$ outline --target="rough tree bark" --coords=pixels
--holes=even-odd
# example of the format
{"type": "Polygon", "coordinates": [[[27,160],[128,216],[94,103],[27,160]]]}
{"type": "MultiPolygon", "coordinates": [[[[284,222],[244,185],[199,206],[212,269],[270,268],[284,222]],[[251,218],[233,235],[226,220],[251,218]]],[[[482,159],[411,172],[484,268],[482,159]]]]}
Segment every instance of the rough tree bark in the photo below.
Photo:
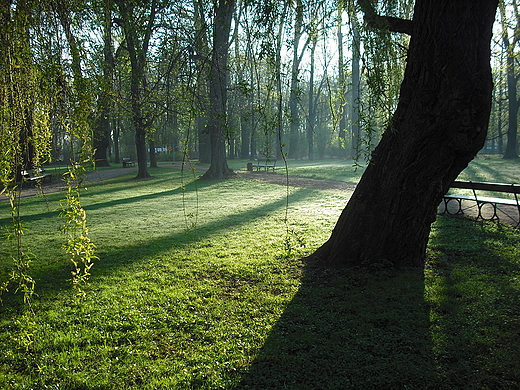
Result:
{"type": "Polygon", "coordinates": [[[452,182],[474,157],[485,141],[491,105],[492,85],[490,62],[490,41],[498,0],[416,0],[413,21],[383,19],[390,29],[411,34],[407,63],[398,106],[391,122],[352,197],[343,211],[329,240],[311,256],[328,265],[347,266],[380,263],[398,266],[423,266],[431,223],[435,220],[438,205],[452,182]]]}
{"type": "Polygon", "coordinates": [[[200,178],[204,180],[221,179],[235,176],[235,173],[227,166],[226,151],[227,115],[227,89],[228,71],[227,64],[229,45],[229,41],[231,22],[235,4],[235,0],[220,0],[215,12],[213,31],[213,50],[211,62],[210,77],[210,105],[209,118],[207,129],[210,136],[211,154],[210,166],[207,172],[200,178]]]}

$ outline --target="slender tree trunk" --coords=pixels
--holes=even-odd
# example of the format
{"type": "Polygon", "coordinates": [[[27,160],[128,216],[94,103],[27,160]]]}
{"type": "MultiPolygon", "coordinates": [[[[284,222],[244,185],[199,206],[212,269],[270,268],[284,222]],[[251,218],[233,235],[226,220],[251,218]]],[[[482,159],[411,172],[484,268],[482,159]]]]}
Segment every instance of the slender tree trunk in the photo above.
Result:
{"type": "Polygon", "coordinates": [[[517,61],[516,55],[514,51],[517,41],[516,36],[512,38],[514,42],[510,42],[508,31],[508,23],[506,14],[505,5],[501,2],[500,11],[503,31],[502,35],[503,43],[506,53],[506,64],[508,107],[508,121],[507,142],[503,158],[506,159],[517,159],[518,157],[517,143],[518,111],[520,106],[517,96],[517,90],[518,78],[515,74],[515,61],[517,61]]]}
{"type": "Polygon", "coordinates": [[[120,125],[120,119],[116,119],[113,123],[114,124],[113,129],[113,136],[114,156],[114,163],[119,164],[120,162],[120,150],[119,146],[121,126],[120,125]]]}
{"type": "Polygon", "coordinates": [[[198,98],[196,118],[195,119],[197,134],[199,162],[204,163],[210,163],[211,156],[210,139],[207,129],[208,117],[209,79],[207,61],[210,52],[208,40],[208,27],[205,21],[204,12],[204,0],[193,0],[193,5],[195,12],[194,18],[195,40],[194,44],[196,53],[194,57],[196,66],[197,86],[196,85],[198,98]]]}
{"type": "Polygon", "coordinates": [[[316,109],[314,99],[315,98],[314,91],[314,81],[315,59],[315,51],[317,43],[317,37],[313,36],[311,49],[310,60],[310,72],[309,87],[308,110],[307,137],[308,151],[308,159],[313,161],[314,157],[314,135],[316,119],[316,109]]]}
{"type": "Polygon", "coordinates": [[[284,2],[284,7],[280,17],[276,39],[275,62],[275,69],[277,100],[277,125],[276,144],[276,156],[279,160],[283,158],[283,144],[282,140],[283,134],[283,95],[281,74],[282,74],[281,64],[282,36],[287,14],[289,2],[284,2]]]}
{"type": "Polygon", "coordinates": [[[301,60],[301,57],[299,53],[299,46],[303,33],[303,5],[301,0],[296,0],[294,35],[293,42],[293,60],[291,74],[291,83],[289,101],[290,116],[289,137],[289,146],[288,157],[293,158],[299,158],[299,141],[300,121],[299,104],[298,106],[300,95],[299,84],[299,68],[301,60]]]}
{"type": "Polygon", "coordinates": [[[235,4],[235,0],[220,0],[215,13],[213,32],[213,50],[210,73],[210,113],[207,128],[210,136],[211,154],[211,160],[209,170],[200,178],[209,180],[226,178],[235,176],[233,171],[227,166],[226,151],[226,139],[228,131],[227,108],[227,87],[228,73],[227,64],[229,45],[229,41],[231,22],[235,4]]]}
{"type": "Polygon", "coordinates": [[[145,178],[150,177],[147,167],[147,128],[151,125],[145,118],[143,113],[144,103],[142,95],[142,90],[145,84],[145,76],[146,58],[155,20],[157,1],[152,0],[150,6],[150,12],[141,41],[139,37],[133,10],[134,5],[127,3],[122,0],[117,1],[122,19],[122,25],[126,40],[126,47],[128,51],[131,65],[130,84],[131,107],[132,113],[132,121],[135,131],[135,140],[137,153],[138,171],[136,178],[145,178]]]}
{"type": "Polygon", "coordinates": [[[416,0],[406,69],[398,105],[391,124],[383,135],[370,163],[346,207],[343,211],[329,240],[311,256],[329,265],[348,266],[379,263],[400,266],[423,266],[431,223],[435,220],[438,206],[452,182],[474,157],[485,142],[491,106],[492,86],[490,63],[490,41],[498,0],[416,0]]]}
{"type": "Polygon", "coordinates": [[[352,143],[351,156],[354,159],[358,158],[359,154],[359,149],[360,131],[359,120],[360,90],[360,37],[356,13],[352,13],[350,16],[351,20],[351,25],[353,37],[352,40],[352,82],[351,115],[351,139],[352,143]]]}
{"type": "Polygon", "coordinates": [[[508,120],[507,141],[505,151],[503,157],[505,159],[518,159],[518,145],[517,141],[518,123],[518,116],[519,104],[516,91],[517,89],[517,76],[515,76],[514,67],[514,62],[516,61],[516,57],[511,56],[508,51],[507,62],[507,66],[508,110],[508,120]]]}
{"type": "Polygon", "coordinates": [[[155,152],[156,147],[155,142],[152,138],[149,142],[149,149],[150,163],[149,167],[152,168],[156,168],[158,167],[157,162],[157,155],[155,152]]]}
{"type": "Polygon", "coordinates": [[[97,166],[109,166],[107,155],[110,141],[111,125],[111,117],[112,113],[111,106],[111,98],[113,82],[114,59],[112,45],[112,15],[109,7],[106,3],[104,6],[103,55],[103,82],[98,101],[98,117],[97,124],[94,129],[93,140],[94,154],[94,158],[97,166]]]}
{"type": "Polygon", "coordinates": [[[339,95],[339,128],[338,132],[339,144],[338,158],[347,158],[346,140],[347,118],[346,102],[347,100],[347,92],[344,65],[343,40],[343,34],[342,30],[343,20],[342,22],[343,9],[340,2],[338,2],[337,29],[338,59],[338,73],[339,95]]]}

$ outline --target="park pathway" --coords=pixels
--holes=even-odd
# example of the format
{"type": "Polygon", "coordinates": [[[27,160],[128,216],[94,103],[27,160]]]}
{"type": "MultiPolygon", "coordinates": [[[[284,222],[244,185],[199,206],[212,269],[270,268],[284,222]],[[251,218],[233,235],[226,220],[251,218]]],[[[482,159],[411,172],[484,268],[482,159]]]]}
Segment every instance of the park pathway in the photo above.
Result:
{"type": "MultiPolygon", "coordinates": [[[[352,194],[357,184],[331,180],[325,180],[287,176],[284,173],[236,171],[237,175],[241,177],[268,183],[279,185],[330,191],[337,191],[349,196],[352,194]]],[[[85,181],[85,185],[104,181],[124,175],[137,173],[137,167],[119,168],[97,170],[87,173],[85,181]]],[[[64,182],[54,177],[52,183],[46,183],[42,188],[32,187],[23,188],[21,196],[24,197],[33,196],[37,194],[46,194],[63,190],[67,187],[64,182]]],[[[518,223],[519,213],[516,207],[508,206],[499,206],[498,213],[501,222],[515,225],[518,223]]],[[[464,201],[463,206],[464,214],[473,217],[477,217],[478,211],[475,202],[464,201]]],[[[489,218],[492,210],[490,205],[486,205],[483,210],[483,215],[489,218]]],[[[207,167],[194,165],[196,171],[202,173],[206,171],[207,167]]],[[[173,168],[181,170],[182,166],[180,162],[173,164],[173,168]]],[[[444,206],[442,202],[439,208],[439,213],[444,212],[444,206]]],[[[187,173],[191,173],[189,167],[185,166],[184,169],[187,173]]],[[[453,211],[454,204],[449,207],[453,211]]],[[[3,196],[3,200],[8,199],[3,196]]]]}

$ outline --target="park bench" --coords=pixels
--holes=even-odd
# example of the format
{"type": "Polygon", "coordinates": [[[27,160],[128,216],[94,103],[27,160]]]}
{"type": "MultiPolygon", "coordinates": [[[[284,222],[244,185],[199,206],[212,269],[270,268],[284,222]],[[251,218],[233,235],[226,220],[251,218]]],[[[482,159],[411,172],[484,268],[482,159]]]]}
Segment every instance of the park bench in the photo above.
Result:
{"type": "Polygon", "coordinates": [[[254,163],[253,166],[258,171],[263,168],[267,173],[269,169],[272,169],[273,171],[274,172],[277,159],[275,158],[257,158],[254,163]]]}
{"type": "Polygon", "coordinates": [[[133,160],[132,162],[130,158],[123,158],[122,160],[123,168],[130,167],[130,166],[134,166],[135,164],[135,163],[133,160]]]}
{"type": "Polygon", "coordinates": [[[520,185],[500,183],[477,182],[467,181],[455,181],[449,188],[467,189],[472,191],[472,195],[453,194],[449,193],[444,196],[444,212],[451,214],[463,214],[462,201],[471,201],[476,203],[478,212],[477,219],[499,220],[497,209],[498,205],[511,206],[516,206],[518,212],[517,227],[520,225],[520,205],[518,195],[520,192],[520,185]],[[514,199],[499,197],[494,197],[477,195],[477,191],[483,191],[495,193],[508,193],[514,195],[514,199]],[[456,201],[457,206],[455,212],[450,212],[448,205],[450,201],[456,201]],[[487,205],[491,205],[491,217],[485,218],[484,211],[487,205]]]}
{"type": "Polygon", "coordinates": [[[45,170],[41,168],[37,168],[37,169],[26,171],[22,171],[22,175],[25,181],[32,184],[37,185],[43,184],[47,181],[52,183],[52,175],[47,173],[45,173],[45,170]]]}

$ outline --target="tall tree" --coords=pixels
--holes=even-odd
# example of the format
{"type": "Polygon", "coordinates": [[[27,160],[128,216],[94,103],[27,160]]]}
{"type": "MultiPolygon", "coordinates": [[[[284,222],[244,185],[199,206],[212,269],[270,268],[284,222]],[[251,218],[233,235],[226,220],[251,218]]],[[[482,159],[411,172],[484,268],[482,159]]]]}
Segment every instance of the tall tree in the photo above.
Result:
{"type": "Polygon", "coordinates": [[[109,1],[103,3],[102,9],[103,15],[103,48],[102,71],[102,80],[99,94],[97,120],[93,130],[93,139],[94,157],[97,166],[109,166],[107,155],[109,144],[111,129],[112,109],[113,79],[115,65],[114,60],[112,38],[112,13],[109,1]]]}
{"type": "Polygon", "coordinates": [[[208,76],[209,72],[208,67],[210,52],[208,34],[208,27],[205,17],[205,9],[203,0],[193,0],[194,14],[194,52],[191,57],[195,61],[196,67],[196,93],[197,97],[196,108],[198,112],[195,119],[196,123],[198,138],[199,161],[203,163],[210,163],[211,157],[210,140],[207,130],[209,103],[209,78],[208,76]]]}
{"type": "Polygon", "coordinates": [[[219,179],[235,176],[234,172],[228,167],[226,155],[226,139],[228,131],[227,108],[227,101],[228,69],[227,64],[228,60],[229,42],[232,16],[235,8],[235,0],[219,0],[215,7],[213,30],[213,48],[210,73],[209,77],[210,81],[210,103],[209,118],[207,129],[210,136],[211,154],[210,166],[201,179],[219,179]]]}
{"type": "Polygon", "coordinates": [[[147,56],[155,22],[158,4],[156,0],[152,0],[144,18],[144,27],[140,25],[143,21],[138,18],[135,11],[135,5],[131,2],[126,2],[122,0],[116,0],[120,15],[117,21],[123,29],[126,46],[130,60],[131,67],[130,82],[130,102],[132,114],[132,121],[135,131],[135,141],[137,153],[138,167],[137,178],[146,178],[150,176],[147,167],[147,149],[146,142],[147,130],[152,124],[149,116],[146,115],[145,108],[145,99],[143,95],[146,83],[146,68],[147,56]]]}
{"type": "Polygon", "coordinates": [[[84,139],[91,138],[92,127],[90,120],[92,113],[93,94],[90,79],[86,76],[82,65],[84,60],[83,45],[82,41],[75,32],[74,26],[82,23],[77,19],[81,14],[82,4],[69,2],[64,0],[58,0],[52,4],[60,22],[69,47],[71,60],[70,67],[73,78],[72,89],[75,101],[73,104],[73,113],[70,119],[75,123],[70,128],[70,132],[77,137],[71,137],[71,160],[79,158],[90,158],[92,154],[92,145],[91,141],[81,146],[81,150],[73,150],[75,138],[84,139]],[[83,156],[79,157],[78,152],[83,156]]]}
{"type": "Polygon", "coordinates": [[[36,118],[40,109],[46,105],[41,102],[38,92],[38,85],[42,82],[37,71],[37,67],[33,60],[30,38],[31,24],[31,7],[35,6],[29,1],[17,2],[15,9],[10,1],[1,1],[0,6],[0,68],[0,183],[7,192],[16,191],[17,184],[22,180],[21,171],[31,169],[42,162],[36,159],[35,140],[45,140],[43,130],[38,128],[36,118]]]}
{"type": "Polygon", "coordinates": [[[282,44],[283,30],[285,26],[288,9],[288,2],[283,2],[283,9],[279,16],[278,27],[276,35],[274,53],[274,63],[276,83],[276,94],[277,98],[276,109],[276,130],[277,134],[276,139],[276,157],[279,158],[285,157],[283,155],[282,137],[283,131],[283,102],[282,79],[282,44]]]}
{"type": "Polygon", "coordinates": [[[360,91],[360,38],[358,22],[356,12],[351,11],[349,15],[351,23],[352,37],[352,86],[351,92],[352,96],[351,101],[351,136],[352,144],[351,157],[356,159],[359,155],[359,146],[360,132],[359,119],[360,91]]]}
{"type": "Polygon", "coordinates": [[[482,147],[485,141],[491,106],[492,86],[490,63],[490,42],[498,0],[415,0],[413,21],[377,16],[369,0],[359,0],[369,24],[388,28],[393,31],[411,34],[406,68],[396,111],[352,197],[343,211],[329,239],[312,256],[329,265],[348,266],[375,263],[390,263],[396,266],[423,266],[431,223],[435,220],[438,205],[454,180],[482,147]]]}
{"type": "Polygon", "coordinates": [[[508,19],[506,15],[506,6],[504,2],[500,2],[500,12],[502,27],[502,35],[503,45],[506,51],[506,56],[507,68],[506,66],[507,82],[508,110],[508,119],[507,142],[505,151],[503,157],[505,159],[514,159],[518,158],[517,141],[518,113],[520,106],[520,101],[517,96],[517,88],[519,76],[515,72],[515,63],[517,60],[515,56],[515,48],[520,37],[520,19],[518,15],[518,9],[516,0],[514,0],[512,5],[516,21],[513,37],[511,41],[508,33],[509,27],[508,19]]]}
{"type": "Polygon", "coordinates": [[[339,127],[338,134],[339,146],[338,144],[339,150],[338,154],[340,158],[346,158],[346,140],[347,118],[346,102],[347,100],[347,86],[345,74],[345,68],[343,44],[343,33],[342,29],[343,25],[343,6],[341,1],[339,0],[337,10],[337,34],[338,56],[338,96],[340,108],[339,109],[339,119],[338,123],[339,127]]]}
{"type": "Polygon", "coordinates": [[[307,43],[305,43],[303,48],[300,48],[300,43],[303,36],[304,28],[303,20],[304,14],[304,8],[302,0],[296,0],[295,7],[295,16],[293,40],[293,57],[291,73],[291,81],[289,101],[290,117],[289,148],[288,157],[293,158],[299,158],[299,143],[300,121],[300,112],[299,108],[300,92],[300,79],[299,75],[300,71],[300,65],[307,43]]]}
{"type": "Polygon", "coordinates": [[[315,92],[314,80],[315,72],[315,53],[318,40],[317,39],[317,32],[314,30],[311,36],[310,55],[309,85],[308,94],[308,108],[307,133],[308,159],[313,161],[314,157],[314,136],[316,120],[315,92]]]}

